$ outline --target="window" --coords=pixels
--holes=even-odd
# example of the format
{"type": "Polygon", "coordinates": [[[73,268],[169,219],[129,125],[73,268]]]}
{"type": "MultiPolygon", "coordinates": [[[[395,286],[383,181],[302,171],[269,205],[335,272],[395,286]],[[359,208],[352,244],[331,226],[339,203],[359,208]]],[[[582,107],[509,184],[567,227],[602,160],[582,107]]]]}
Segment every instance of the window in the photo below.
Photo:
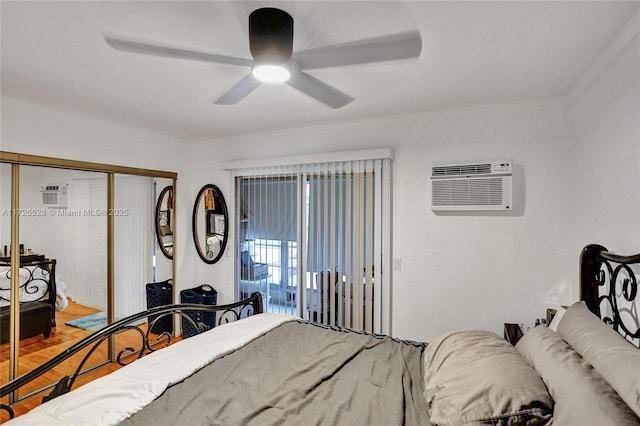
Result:
{"type": "Polygon", "coordinates": [[[238,245],[237,261],[239,294],[242,298],[255,291],[263,293],[266,311],[291,313],[315,321],[377,332],[390,332],[390,276],[388,267],[390,234],[390,214],[389,185],[390,151],[383,150],[387,155],[378,158],[379,151],[372,157],[369,151],[360,152],[365,158],[340,161],[307,162],[249,169],[230,164],[234,170],[238,245]]]}

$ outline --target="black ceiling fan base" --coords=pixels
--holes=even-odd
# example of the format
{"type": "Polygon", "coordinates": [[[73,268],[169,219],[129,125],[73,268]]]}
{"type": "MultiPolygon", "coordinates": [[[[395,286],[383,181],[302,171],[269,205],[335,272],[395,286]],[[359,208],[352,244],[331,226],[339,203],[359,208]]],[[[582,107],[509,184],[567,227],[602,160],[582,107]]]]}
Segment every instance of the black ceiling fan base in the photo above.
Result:
{"type": "Polygon", "coordinates": [[[252,12],[249,17],[249,31],[250,51],[256,63],[261,63],[280,64],[288,61],[292,54],[293,42],[293,18],[286,12],[282,10],[274,8],[261,8],[252,12]]]}

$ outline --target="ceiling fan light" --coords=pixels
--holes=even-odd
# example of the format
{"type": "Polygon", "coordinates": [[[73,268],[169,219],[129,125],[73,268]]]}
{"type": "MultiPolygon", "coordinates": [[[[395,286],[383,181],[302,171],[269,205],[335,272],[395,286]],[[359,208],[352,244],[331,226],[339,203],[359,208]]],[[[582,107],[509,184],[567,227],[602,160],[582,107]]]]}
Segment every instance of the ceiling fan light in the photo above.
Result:
{"type": "Polygon", "coordinates": [[[290,71],[284,66],[280,65],[266,64],[261,65],[257,65],[253,67],[252,72],[253,76],[257,79],[263,82],[272,83],[281,83],[287,81],[290,77],[290,71]]]}

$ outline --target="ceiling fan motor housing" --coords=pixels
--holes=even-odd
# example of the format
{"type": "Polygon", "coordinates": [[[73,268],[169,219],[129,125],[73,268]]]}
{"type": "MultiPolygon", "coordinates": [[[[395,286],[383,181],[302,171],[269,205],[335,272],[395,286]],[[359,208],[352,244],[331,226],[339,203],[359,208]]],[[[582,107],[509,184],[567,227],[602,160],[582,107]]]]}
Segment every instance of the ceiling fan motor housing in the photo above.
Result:
{"type": "Polygon", "coordinates": [[[282,64],[288,61],[292,55],[293,39],[293,18],[286,12],[282,10],[274,8],[261,8],[252,12],[249,17],[249,32],[250,50],[256,64],[282,64]]]}

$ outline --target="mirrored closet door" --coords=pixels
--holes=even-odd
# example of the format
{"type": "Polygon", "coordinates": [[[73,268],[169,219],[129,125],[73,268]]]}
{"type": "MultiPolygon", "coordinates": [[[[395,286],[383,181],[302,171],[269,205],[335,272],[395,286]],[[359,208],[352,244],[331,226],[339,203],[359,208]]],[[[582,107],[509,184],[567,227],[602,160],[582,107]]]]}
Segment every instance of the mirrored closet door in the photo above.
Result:
{"type": "Polygon", "coordinates": [[[115,278],[114,282],[115,310],[115,318],[119,319],[146,309],[145,284],[153,281],[153,270],[154,264],[153,253],[155,227],[153,190],[154,186],[153,178],[149,177],[120,174],[115,174],[115,203],[112,211],[114,222],[114,268],[115,278]]]}
{"type": "MultiPolygon", "coordinates": [[[[65,329],[64,338],[80,338],[93,328],[106,323],[107,319],[99,321],[108,310],[107,289],[107,214],[107,173],[72,170],[42,166],[20,165],[19,217],[20,264],[21,296],[20,346],[19,357],[20,375],[38,366],[41,361],[36,355],[45,346],[57,350],[59,330],[65,329]],[[38,314],[26,315],[26,307],[32,305],[41,306],[42,300],[38,297],[48,291],[56,292],[45,301],[53,299],[51,306],[52,327],[50,337],[46,337],[47,330],[41,334],[40,324],[47,316],[38,314]],[[89,327],[82,318],[95,319],[89,327]],[[53,281],[54,286],[46,288],[46,281],[53,281]]],[[[107,350],[95,352],[85,365],[91,367],[106,361],[108,357],[107,350]]],[[[67,361],[56,375],[51,374],[50,380],[59,380],[73,364],[67,361]]]]}
{"type": "MultiPolygon", "coordinates": [[[[2,328],[0,334],[0,380],[3,384],[41,364],[45,352],[49,358],[94,331],[120,318],[147,309],[145,285],[155,281],[174,280],[173,248],[175,241],[173,224],[161,250],[158,234],[156,207],[159,195],[158,188],[171,187],[170,213],[175,222],[172,203],[177,175],[175,173],[0,152],[0,308],[2,312],[2,328]]],[[[113,339],[104,342],[87,360],[83,368],[87,369],[111,362],[126,344],[126,335],[123,341],[113,339]]],[[[30,392],[51,386],[78,365],[79,360],[69,360],[34,384],[34,388],[5,398],[16,402],[30,392]]]]}
{"type": "MultiPolygon", "coordinates": [[[[0,339],[8,341],[9,324],[11,315],[10,306],[10,266],[7,261],[9,254],[9,246],[11,243],[11,235],[12,223],[10,211],[12,203],[12,165],[8,163],[0,163],[0,241],[3,252],[2,253],[3,263],[0,267],[0,310],[2,325],[0,332],[0,339]]],[[[11,349],[7,343],[0,344],[0,381],[4,383],[8,382],[12,373],[9,361],[11,349]]]]}

